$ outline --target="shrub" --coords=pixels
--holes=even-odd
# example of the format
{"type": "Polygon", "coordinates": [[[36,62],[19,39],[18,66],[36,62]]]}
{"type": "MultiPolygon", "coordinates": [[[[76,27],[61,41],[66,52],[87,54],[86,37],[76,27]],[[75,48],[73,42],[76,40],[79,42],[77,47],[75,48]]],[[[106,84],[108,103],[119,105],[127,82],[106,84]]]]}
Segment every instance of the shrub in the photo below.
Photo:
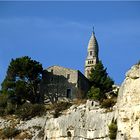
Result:
{"type": "Polygon", "coordinates": [[[93,85],[88,93],[88,98],[96,100],[100,100],[101,96],[100,98],[100,89],[99,88],[95,88],[93,85]]]}
{"type": "Polygon", "coordinates": [[[55,118],[56,118],[60,116],[62,111],[63,111],[69,108],[72,104],[69,102],[59,102],[55,104],[54,107],[54,115],[53,113],[54,117],[55,118]]]}
{"type": "Polygon", "coordinates": [[[10,103],[8,100],[7,105],[5,109],[5,114],[13,114],[15,112],[16,106],[16,105],[11,103],[11,101],[10,103]]]}
{"type": "Polygon", "coordinates": [[[2,93],[2,95],[0,95],[0,115],[2,116],[12,114],[14,113],[16,109],[16,105],[13,99],[12,101],[10,98],[11,97],[6,94],[2,93]]]}
{"type": "Polygon", "coordinates": [[[38,138],[43,138],[45,134],[44,131],[44,129],[41,129],[38,134],[38,138]]]}
{"type": "Polygon", "coordinates": [[[45,106],[40,104],[35,104],[27,103],[28,102],[25,103],[18,108],[15,113],[17,116],[24,120],[27,119],[31,119],[32,117],[39,116],[43,115],[46,111],[45,106]]]}
{"type": "Polygon", "coordinates": [[[109,126],[108,125],[109,131],[109,136],[110,140],[115,140],[116,139],[117,131],[117,120],[113,120],[115,119],[113,118],[109,126]]]}
{"type": "Polygon", "coordinates": [[[33,117],[36,116],[41,116],[45,114],[46,110],[45,106],[41,104],[34,104],[33,107],[32,111],[33,117]]]}
{"type": "Polygon", "coordinates": [[[105,108],[109,108],[114,106],[115,104],[115,103],[114,99],[110,98],[111,99],[104,99],[101,103],[101,107],[105,108]]]}
{"type": "Polygon", "coordinates": [[[10,138],[14,137],[15,136],[21,132],[17,129],[12,127],[7,127],[3,129],[3,133],[5,137],[10,138]]]}
{"type": "Polygon", "coordinates": [[[0,97],[0,107],[5,108],[7,105],[8,96],[4,94],[1,94],[0,97]]]}
{"type": "Polygon", "coordinates": [[[5,109],[2,107],[0,107],[0,116],[4,116],[5,114],[5,109]]]}

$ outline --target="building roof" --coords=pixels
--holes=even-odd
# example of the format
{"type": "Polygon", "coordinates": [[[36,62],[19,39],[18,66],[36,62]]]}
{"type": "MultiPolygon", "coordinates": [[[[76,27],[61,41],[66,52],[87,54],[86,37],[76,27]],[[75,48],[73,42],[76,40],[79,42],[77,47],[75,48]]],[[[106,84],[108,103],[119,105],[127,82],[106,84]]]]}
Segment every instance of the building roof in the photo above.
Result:
{"type": "Polygon", "coordinates": [[[73,71],[79,71],[77,70],[73,70],[75,69],[67,68],[62,66],[56,65],[55,65],[48,67],[46,70],[56,67],[59,68],[61,68],[73,71]]]}

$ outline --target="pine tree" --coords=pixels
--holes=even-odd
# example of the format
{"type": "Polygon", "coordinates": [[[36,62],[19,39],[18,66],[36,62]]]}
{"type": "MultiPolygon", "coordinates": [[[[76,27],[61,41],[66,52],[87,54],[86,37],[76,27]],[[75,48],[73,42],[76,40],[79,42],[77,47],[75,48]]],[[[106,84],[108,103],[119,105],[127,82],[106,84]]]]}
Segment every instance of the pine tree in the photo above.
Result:
{"type": "Polygon", "coordinates": [[[109,77],[107,72],[105,71],[108,69],[104,68],[104,67],[101,61],[99,61],[95,66],[95,67],[91,69],[90,78],[91,84],[92,82],[92,86],[89,92],[88,93],[88,97],[91,98],[95,99],[96,100],[100,100],[106,98],[106,97],[105,93],[110,91],[112,90],[112,86],[114,83],[114,81],[109,77]]]}
{"type": "Polygon", "coordinates": [[[38,102],[40,97],[39,96],[39,84],[41,80],[42,77],[41,77],[43,69],[41,64],[38,62],[34,60],[30,60],[32,59],[27,56],[24,56],[24,57],[13,59],[11,61],[7,71],[7,74],[2,84],[2,93],[4,93],[10,96],[11,100],[13,98],[17,100],[17,102],[21,102],[22,99],[27,100],[28,100],[33,103],[34,103],[38,102]]]}

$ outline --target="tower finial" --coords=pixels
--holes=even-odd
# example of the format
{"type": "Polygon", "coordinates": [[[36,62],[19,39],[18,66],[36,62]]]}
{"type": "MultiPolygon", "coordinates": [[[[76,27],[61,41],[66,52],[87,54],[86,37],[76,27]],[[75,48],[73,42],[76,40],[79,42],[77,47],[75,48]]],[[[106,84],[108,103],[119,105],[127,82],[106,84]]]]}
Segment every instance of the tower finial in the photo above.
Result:
{"type": "Polygon", "coordinates": [[[95,34],[94,29],[94,25],[93,28],[93,34],[95,34]]]}

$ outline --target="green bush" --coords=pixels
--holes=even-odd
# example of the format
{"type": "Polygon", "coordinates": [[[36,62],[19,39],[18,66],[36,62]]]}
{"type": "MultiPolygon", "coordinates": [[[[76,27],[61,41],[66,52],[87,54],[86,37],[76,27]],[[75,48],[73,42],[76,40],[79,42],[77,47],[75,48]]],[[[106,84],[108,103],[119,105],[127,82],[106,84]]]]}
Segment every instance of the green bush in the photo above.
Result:
{"type": "Polygon", "coordinates": [[[115,140],[116,139],[117,131],[118,127],[117,129],[117,120],[113,120],[115,119],[113,118],[109,126],[108,125],[109,131],[109,136],[110,140],[115,140]]]}
{"type": "Polygon", "coordinates": [[[10,138],[12,138],[21,132],[17,129],[12,127],[7,127],[3,129],[3,133],[5,137],[10,138]]]}
{"type": "Polygon", "coordinates": [[[31,118],[36,116],[40,116],[44,114],[45,114],[46,110],[44,105],[38,104],[25,103],[19,107],[18,108],[15,113],[17,116],[24,120],[27,119],[31,119],[31,118]]]}
{"type": "Polygon", "coordinates": [[[4,116],[5,114],[5,109],[7,105],[8,97],[7,95],[3,94],[1,94],[0,97],[0,116],[4,116]]]}
{"type": "Polygon", "coordinates": [[[5,114],[5,109],[2,107],[0,107],[0,116],[4,116],[5,114]]]}
{"type": "Polygon", "coordinates": [[[100,98],[100,89],[98,88],[94,88],[96,87],[92,86],[88,93],[88,98],[96,100],[100,100],[101,96],[100,98]]]}
{"type": "Polygon", "coordinates": [[[5,109],[5,113],[6,115],[13,114],[14,114],[14,113],[16,109],[16,105],[11,103],[11,101],[10,103],[8,100],[7,105],[5,109]]]}
{"type": "Polygon", "coordinates": [[[6,107],[7,104],[8,96],[4,94],[1,94],[0,97],[0,107],[6,107]]]}
{"type": "Polygon", "coordinates": [[[114,106],[115,104],[115,103],[114,99],[110,98],[111,99],[104,99],[101,103],[101,107],[105,108],[109,108],[114,106]]]}

